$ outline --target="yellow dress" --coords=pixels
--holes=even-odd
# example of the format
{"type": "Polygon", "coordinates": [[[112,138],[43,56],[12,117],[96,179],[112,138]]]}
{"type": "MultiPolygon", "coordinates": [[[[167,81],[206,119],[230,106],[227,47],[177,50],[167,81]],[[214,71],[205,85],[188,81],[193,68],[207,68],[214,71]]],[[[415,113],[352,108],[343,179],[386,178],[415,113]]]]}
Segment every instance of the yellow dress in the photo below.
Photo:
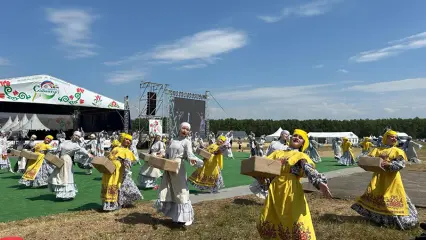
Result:
{"type": "Polygon", "coordinates": [[[404,151],[396,147],[380,147],[372,150],[369,154],[369,156],[376,157],[387,155],[389,159],[388,161],[390,164],[394,160],[401,161],[400,165],[391,165],[387,171],[383,173],[374,173],[372,178],[364,194],[356,199],[356,203],[351,208],[366,217],[370,218],[380,224],[387,225],[396,225],[402,229],[406,229],[415,226],[418,220],[417,215],[417,211],[406,194],[399,171],[404,167],[407,160],[407,158],[404,151]]]}
{"type": "Polygon", "coordinates": [[[264,239],[307,239],[314,240],[316,239],[309,208],[306,200],[300,179],[306,172],[299,161],[305,158],[307,165],[313,166],[305,169],[310,169],[312,175],[319,175],[317,171],[313,169],[315,165],[307,154],[296,151],[283,151],[279,150],[272,153],[268,158],[273,159],[288,158],[287,163],[282,166],[280,176],[275,178],[271,183],[269,187],[267,199],[264,205],[257,227],[261,237],[264,239]]]}
{"type": "MultiPolygon", "coordinates": [[[[374,173],[371,181],[365,193],[361,197],[357,198],[356,202],[365,208],[373,212],[386,215],[408,215],[408,209],[405,191],[399,171],[395,172],[388,171],[383,173],[374,173]]],[[[383,154],[389,155],[389,159],[396,159],[400,157],[406,161],[407,159],[404,151],[396,147],[392,147],[390,148],[377,148],[371,151],[369,155],[374,157],[378,157],[383,154]]]]}
{"type": "MultiPolygon", "coordinates": [[[[221,173],[222,168],[223,170],[223,157],[222,152],[214,155],[209,159],[204,161],[204,165],[200,168],[196,169],[188,179],[191,184],[195,187],[201,190],[210,190],[215,191],[223,187],[223,179],[221,173]]],[[[215,143],[209,146],[206,150],[211,153],[215,153],[219,150],[219,146],[215,143]]]]}
{"type": "Polygon", "coordinates": [[[44,161],[44,155],[45,157],[44,151],[53,149],[52,148],[52,146],[43,142],[41,143],[36,144],[34,148],[36,153],[38,154],[38,158],[36,160],[32,159],[31,160],[27,160],[27,167],[25,172],[22,178],[24,180],[30,181],[34,181],[42,166],[44,161]]]}
{"type": "Polygon", "coordinates": [[[104,209],[107,210],[114,210],[118,208],[119,190],[123,182],[125,171],[125,165],[123,168],[123,163],[119,159],[119,158],[131,160],[129,161],[134,162],[136,159],[132,151],[127,148],[121,147],[115,147],[110,153],[108,158],[112,161],[115,166],[115,170],[113,174],[108,174],[104,173],[102,177],[102,181],[101,198],[105,206],[105,203],[114,205],[113,209],[104,209]]]}

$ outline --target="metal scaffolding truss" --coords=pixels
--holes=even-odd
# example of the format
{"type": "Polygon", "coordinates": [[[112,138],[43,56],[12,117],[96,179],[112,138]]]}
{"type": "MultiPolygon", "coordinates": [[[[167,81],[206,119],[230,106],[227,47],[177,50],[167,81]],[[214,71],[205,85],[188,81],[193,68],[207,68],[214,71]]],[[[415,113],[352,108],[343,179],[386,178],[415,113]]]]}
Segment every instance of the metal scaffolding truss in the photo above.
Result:
{"type": "Polygon", "coordinates": [[[165,101],[164,96],[165,94],[168,90],[168,84],[164,84],[144,81],[141,81],[140,86],[139,106],[138,111],[138,118],[152,119],[156,119],[164,117],[166,117],[164,113],[165,107],[166,107],[164,103],[165,101]],[[147,112],[148,102],[148,93],[151,92],[155,93],[156,97],[156,105],[155,110],[156,114],[154,115],[149,115],[145,112],[147,112]],[[160,113],[161,115],[158,114],[160,113]]]}

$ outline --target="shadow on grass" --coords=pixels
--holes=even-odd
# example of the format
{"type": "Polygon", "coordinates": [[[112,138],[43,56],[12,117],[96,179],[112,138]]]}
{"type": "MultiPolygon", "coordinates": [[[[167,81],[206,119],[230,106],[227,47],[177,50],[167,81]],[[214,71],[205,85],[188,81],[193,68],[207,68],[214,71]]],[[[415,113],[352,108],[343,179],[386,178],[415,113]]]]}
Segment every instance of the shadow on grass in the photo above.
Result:
{"type": "MultiPolygon", "coordinates": [[[[359,215],[355,216],[351,216],[332,214],[326,214],[319,216],[319,220],[328,222],[340,224],[347,223],[362,223],[364,224],[370,222],[369,220],[359,215]]],[[[378,225],[371,222],[374,225],[378,226],[378,225]]]]}
{"type": "Polygon", "coordinates": [[[22,177],[18,175],[10,175],[12,176],[7,176],[1,178],[3,179],[19,179],[22,177]]]}
{"type": "Polygon", "coordinates": [[[86,204],[85,204],[76,208],[70,209],[67,211],[83,211],[94,210],[98,212],[103,212],[102,209],[102,205],[101,205],[98,203],[88,203],[86,204]]]}
{"type": "Polygon", "coordinates": [[[196,195],[203,194],[210,194],[210,192],[205,191],[193,190],[189,190],[189,193],[192,194],[196,195]]]}
{"type": "Polygon", "coordinates": [[[241,205],[245,206],[250,205],[262,206],[264,204],[250,199],[238,198],[233,200],[233,204],[241,205]]]}
{"type": "Polygon", "coordinates": [[[159,229],[158,228],[158,224],[166,227],[172,230],[180,230],[184,231],[187,229],[181,224],[175,223],[170,219],[161,219],[154,217],[150,214],[146,213],[142,213],[134,212],[120,219],[116,219],[116,221],[124,224],[135,225],[139,224],[150,225],[155,230],[159,229]]]}
{"type": "Polygon", "coordinates": [[[96,177],[92,179],[95,181],[101,181],[102,179],[102,177],[96,177]]]}
{"type": "Polygon", "coordinates": [[[45,201],[60,202],[64,202],[63,200],[56,198],[55,194],[51,193],[53,194],[44,194],[39,196],[27,198],[28,200],[35,201],[45,201]]]}
{"type": "Polygon", "coordinates": [[[74,172],[75,175],[85,175],[90,176],[90,174],[88,174],[85,172],[74,172]]]}

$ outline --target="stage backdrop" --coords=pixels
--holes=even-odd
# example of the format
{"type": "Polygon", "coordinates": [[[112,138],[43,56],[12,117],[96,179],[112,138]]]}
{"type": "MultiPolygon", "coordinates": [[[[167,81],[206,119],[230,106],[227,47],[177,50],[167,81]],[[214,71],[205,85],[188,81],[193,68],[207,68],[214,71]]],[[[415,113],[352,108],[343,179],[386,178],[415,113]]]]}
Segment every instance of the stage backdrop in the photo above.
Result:
{"type": "Polygon", "coordinates": [[[177,136],[181,122],[189,122],[191,125],[191,130],[194,135],[197,131],[202,138],[206,138],[206,123],[205,118],[206,102],[201,100],[197,100],[180,98],[174,97],[174,104],[172,120],[173,128],[174,135],[177,136]]]}

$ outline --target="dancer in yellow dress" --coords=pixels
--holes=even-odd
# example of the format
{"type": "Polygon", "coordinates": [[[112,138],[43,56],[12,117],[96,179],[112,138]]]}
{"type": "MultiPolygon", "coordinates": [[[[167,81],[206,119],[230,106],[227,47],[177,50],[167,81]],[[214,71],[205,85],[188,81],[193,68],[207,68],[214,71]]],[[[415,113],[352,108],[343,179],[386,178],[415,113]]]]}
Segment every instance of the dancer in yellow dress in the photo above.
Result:
{"type": "Polygon", "coordinates": [[[389,227],[396,227],[402,230],[410,229],[418,224],[418,214],[416,208],[407,195],[404,188],[400,172],[405,166],[407,159],[404,151],[397,147],[397,131],[389,130],[383,135],[382,142],[383,146],[373,149],[368,156],[383,158],[383,163],[382,165],[386,172],[381,173],[374,173],[371,181],[366,191],[361,197],[357,198],[356,202],[351,208],[361,215],[381,225],[389,227]]]}
{"type": "Polygon", "coordinates": [[[101,199],[102,199],[104,211],[113,211],[132,204],[134,201],[143,199],[142,195],[136,185],[131,176],[131,166],[135,161],[136,159],[133,153],[129,148],[132,141],[132,136],[128,134],[121,134],[121,147],[116,147],[110,152],[109,158],[114,164],[116,169],[114,173],[110,174],[103,174],[102,179],[101,199]]]}
{"type": "Polygon", "coordinates": [[[372,144],[371,139],[370,137],[364,137],[363,142],[361,144],[362,150],[360,154],[357,158],[357,162],[358,161],[360,157],[365,156],[369,155],[368,154],[371,150],[373,146],[373,142],[372,144]]]}
{"type": "Polygon", "coordinates": [[[219,189],[224,188],[224,183],[221,171],[223,168],[223,156],[222,151],[224,151],[222,147],[226,140],[226,136],[219,136],[216,142],[210,145],[206,150],[213,154],[215,154],[209,159],[204,161],[204,165],[200,168],[196,169],[189,178],[188,181],[196,188],[200,190],[207,190],[213,193],[217,193],[219,189]]]}
{"type": "Polygon", "coordinates": [[[49,135],[45,137],[44,142],[36,144],[34,147],[34,153],[38,154],[38,158],[34,160],[32,159],[27,160],[27,165],[25,173],[19,181],[20,184],[30,187],[42,187],[48,185],[48,181],[49,175],[53,172],[53,168],[50,164],[45,161],[45,153],[46,153],[53,148],[50,144],[53,139],[53,136],[49,135]]]}
{"type": "Polygon", "coordinates": [[[315,163],[304,152],[309,144],[308,136],[306,132],[296,128],[292,136],[289,150],[278,150],[269,155],[268,158],[282,161],[281,174],[272,181],[269,187],[268,195],[257,226],[260,235],[262,239],[284,239],[288,240],[305,239],[316,240],[309,209],[300,180],[301,177],[307,176],[310,182],[326,196],[332,197],[327,185],[327,180],[324,175],[319,173],[314,169],[315,163]]]}

